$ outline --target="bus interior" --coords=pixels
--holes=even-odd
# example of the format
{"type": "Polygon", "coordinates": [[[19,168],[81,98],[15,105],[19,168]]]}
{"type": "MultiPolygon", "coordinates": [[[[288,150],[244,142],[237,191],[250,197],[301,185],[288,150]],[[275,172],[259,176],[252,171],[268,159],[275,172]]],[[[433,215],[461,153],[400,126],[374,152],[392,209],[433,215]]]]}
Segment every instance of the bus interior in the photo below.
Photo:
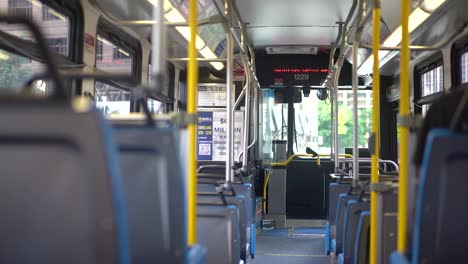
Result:
{"type": "Polygon", "coordinates": [[[468,215],[464,171],[468,169],[468,134],[452,125],[428,131],[421,164],[414,163],[416,147],[432,116],[460,123],[468,96],[465,91],[455,113],[430,108],[444,97],[460,91],[468,81],[468,2],[464,0],[20,0],[0,0],[0,204],[3,214],[0,220],[0,263],[140,264],[157,263],[224,264],[296,264],[465,263],[468,256],[468,215]]]}

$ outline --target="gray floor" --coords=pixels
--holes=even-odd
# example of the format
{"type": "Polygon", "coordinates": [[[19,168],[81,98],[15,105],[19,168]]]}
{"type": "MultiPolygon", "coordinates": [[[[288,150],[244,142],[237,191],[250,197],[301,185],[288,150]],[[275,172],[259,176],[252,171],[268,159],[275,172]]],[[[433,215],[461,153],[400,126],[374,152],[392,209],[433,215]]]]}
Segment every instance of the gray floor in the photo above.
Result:
{"type": "Polygon", "coordinates": [[[257,235],[257,243],[255,259],[249,261],[248,263],[259,264],[306,264],[321,264],[330,263],[330,258],[324,255],[324,228],[290,228],[288,229],[283,229],[267,231],[263,231],[257,235]]]}

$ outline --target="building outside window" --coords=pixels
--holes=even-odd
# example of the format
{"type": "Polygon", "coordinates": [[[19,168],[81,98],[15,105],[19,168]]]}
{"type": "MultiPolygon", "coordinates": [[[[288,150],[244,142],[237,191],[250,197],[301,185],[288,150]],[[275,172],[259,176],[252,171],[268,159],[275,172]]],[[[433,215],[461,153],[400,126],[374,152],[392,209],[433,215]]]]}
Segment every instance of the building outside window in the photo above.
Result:
{"type": "Polygon", "coordinates": [[[32,2],[27,0],[8,0],[8,12],[13,15],[22,16],[32,19],[33,10],[32,6],[32,2]]]}
{"type": "Polygon", "coordinates": [[[47,39],[48,46],[54,51],[59,54],[61,54],[65,56],[68,54],[68,39],[66,38],[54,38],[50,39],[47,39]]]}

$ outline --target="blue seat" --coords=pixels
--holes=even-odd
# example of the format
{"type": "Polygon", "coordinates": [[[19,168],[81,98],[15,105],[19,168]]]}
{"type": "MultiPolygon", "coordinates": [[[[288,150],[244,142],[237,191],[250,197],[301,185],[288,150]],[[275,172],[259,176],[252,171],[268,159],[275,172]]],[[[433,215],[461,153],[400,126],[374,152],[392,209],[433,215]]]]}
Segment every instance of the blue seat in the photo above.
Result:
{"type": "Polygon", "coordinates": [[[336,216],[337,210],[340,194],[348,192],[352,184],[345,184],[331,183],[329,187],[329,203],[328,222],[326,226],[325,239],[325,249],[327,256],[330,252],[331,248],[331,241],[335,236],[336,220],[336,216]]]}
{"type": "Polygon", "coordinates": [[[74,107],[64,102],[40,100],[19,100],[11,99],[0,104],[0,122],[5,125],[0,126],[0,205],[2,215],[0,222],[0,232],[2,236],[0,244],[0,263],[118,263],[125,264],[130,263],[130,252],[128,242],[127,216],[123,189],[112,134],[102,118],[102,114],[88,103],[74,107]]]}
{"type": "Polygon", "coordinates": [[[465,174],[468,169],[468,135],[441,129],[436,129],[429,133],[424,154],[416,208],[416,216],[414,228],[413,244],[409,254],[412,258],[408,259],[405,255],[394,253],[391,258],[392,263],[465,263],[468,258],[468,230],[465,225],[468,220],[468,201],[463,195],[468,184],[468,178],[465,174]]]}
{"type": "MultiPolygon", "coordinates": [[[[256,235],[255,230],[255,194],[253,185],[250,183],[244,183],[236,182],[232,184],[232,185],[236,193],[245,197],[245,204],[247,220],[246,237],[247,245],[246,245],[251,256],[254,257],[255,253],[255,239],[256,235]]],[[[204,192],[211,192],[215,191],[215,186],[211,183],[199,183],[198,185],[199,191],[204,192]]],[[[220,178],[224,179],[224,175],[220,178]]],[[[210,182],[216,182],[215,180],[210,182]]],[[[208,168],[203,169],[207,170],[208,168]]]]}
{"type": "Polygon", "coordinates": [[[341,252],[338,256],[338,263],[340,264],[344,264],[345,263],[344,254],[342,253],[341,252]]]}
{"type": "Polygon", "coordinates": [[[362,211],[360,214],[357,233],[356,234],[356,238],[354,252],[354,264],[364,264],[369,262],[368,260],[369,246],[370,246],[369,242],[370,238],[369,239],[370,233],[370,211],[362,211]]]}
{"type": "Polygon", "coordinates": [[[336,219],[336,233],[335,237],[332,241],[332,249],[336,256],[337,255],[342,252],[343,238],[343,234],[345,215],[346,210],[348,201],[355,199],[359,196],[356,195],[340,194],[337,208],[336,219]]]}
{"type": "Polygon", "coordinates": [[[167,263],[184,263],[188,253],[186,241],[187,224],[186,215],[185,186],[177,151],[177,135],[175,130],[171,128],[159,128],[147,125],[127,125],[114,125],[114,131],[118,149],[129,216],[129,226],[132,263],[137,264],[151,263],[157,261],[167,263]]]}
{"type": "Polygon", "coordinates": [[[202,245],[207,248],[206,262],[207,264],[230,263],[240,263],[240,238],[238,218],[238,207],[230,205],[226,206],[222,205],[200,205],[199,203],[197,210],[197,232],[198,242],[202,245]]]}
{"type": "MultiPolygon", "coordinates": [[[[238,210],[238,215],[239,219],[238,219],[240,235],[240,245],[241,247],[240,256],[242,260],[247,261],[247,254],[248,256],[247,247],[247,215],[246,217],[247,212],[245,208],[245,200],[244,196],[240,195],[233,196],[229,195],[224,196],[228,205],[235,206],[238,210]]],[[[202,203],[205,202],[212,202],[222,205],[218,194],[213,195],[201,194],[203,195],[198,194],[197,201],[202,203]]]]}
{"type": "Polygon", "coordinates": [[[347,205],[345,216],[343,232],[343,249],[342,253],[343,263],[352,263],[354,260],[354,253],[356,238],[358,232],[360,216],[362,211],[369,210],[370,206],[369,202],[360,202],[356,200],[350,200],[347,205]]]}

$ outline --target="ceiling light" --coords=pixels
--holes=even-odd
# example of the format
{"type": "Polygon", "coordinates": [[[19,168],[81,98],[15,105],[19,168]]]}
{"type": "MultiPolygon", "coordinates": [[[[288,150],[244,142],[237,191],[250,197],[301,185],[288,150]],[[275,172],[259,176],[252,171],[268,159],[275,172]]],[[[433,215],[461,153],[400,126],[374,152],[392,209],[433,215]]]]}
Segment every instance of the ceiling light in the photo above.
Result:
{"type": "MultiPolygon", "coordinates": [[[[409,19],[408,29],[410,34],[427,19],[431,15],[425,11],[426,10],[431,10],[431,12],[440,6],[446,0],[426,0],[422,6],[424,10],[422,9],[418,7],[410,14],[409,19]]],[[[393,47],[397,46],[401,43],[402,37],[402,27],[401,25],[383,42],[383,46],[388,47],[393,47]]],[[[369,56],[363,64],[359,67],[359,74],[367,74],[372,73],[373,61],[373,55],[369,56]]],[[[382,59],[391,52],[382,50],[379,53],[379,61],[382,62],[382,59]]]]}
{"type": "MultiPolygon", "coordinates": [[[[408,26],[410,34],[430,16],[430,15],[418,7],[411,14],[409,18],[409,24],[408,26]]],[[[402,35],[402,29],[401,25],[384,41],[383,46],[392,47],[396,46],[401,43],[402,35]]]]}
{"type": "MultiPolygon", "coordinates": [[[[374,56],[372,55],[368,57],[364,63],[362,63],[358,70],[358,74],[362,75],[365,74],[371,74],[373,71],[374,56]]],[[[383,50],[379,50],[379,61],[380,61],[391,52],[389,51],[383,50]]]]}
{"type": "Polygon", "coordinates": [[[434,11],[443,4],[446,0],[425,0],[421,6],[425,11],[432,12],[434,11]]]}
{"type": "MultiPolygon", "coordinates": [[[[218,58],[213,52],[206,44],[202,38],[197,34],[196,37],[196,42],[195,46],[202,56],[206,58],[218,58]]],[[[172,8],[170,11],[165,14],[165,18],[172,23],[182,23],[186,22],[185,18],[182,15],[176,8],[172,8]]],[[[190,28],[186,26],[177,26],[176,29],[187,41],[190,41],[191,35],[190,28]]],[[[220,62],[209,62],[216,70],[220,70],[224,68],[224,64],[220,62]]],[[[157,1],[153,0],[151,1],[157,1]]]]}
{"type": "Polygon", "coordinates": [[[166,19],[170,22],[175,23],[181,23],[186,22],[185,18],[182,15],[176,8],[172,8],[171,10],[164,15],[166,19]]]}
{"type": "Polygon", "coordinates": [[[28,0],[28,2],[29,2],[37,7],[41,8],[42,6],[42,4],[36,0],[28,0]]]}
{"type": "MultiPolygon", "coordinates": [[[[213,59],[217,58],[217,57],[209,47],[206,47],[199,51],[202,56],[209,59],[213,59]]],[[[211,65],[218,71],[223,69],[224,68],[224,64],[220,62],[210,62],[211,65]]]]}
{"type": "MultiPolygon", "coordinates": [[[[190,41],[190,28],[188,27],[176,27],[176,30],[188,41],[190,41]]],[[[206,45],[204,41],[202,40],[200,36],[196,35],[196,49],[199,50],[205,47],[206,45]]]]}

